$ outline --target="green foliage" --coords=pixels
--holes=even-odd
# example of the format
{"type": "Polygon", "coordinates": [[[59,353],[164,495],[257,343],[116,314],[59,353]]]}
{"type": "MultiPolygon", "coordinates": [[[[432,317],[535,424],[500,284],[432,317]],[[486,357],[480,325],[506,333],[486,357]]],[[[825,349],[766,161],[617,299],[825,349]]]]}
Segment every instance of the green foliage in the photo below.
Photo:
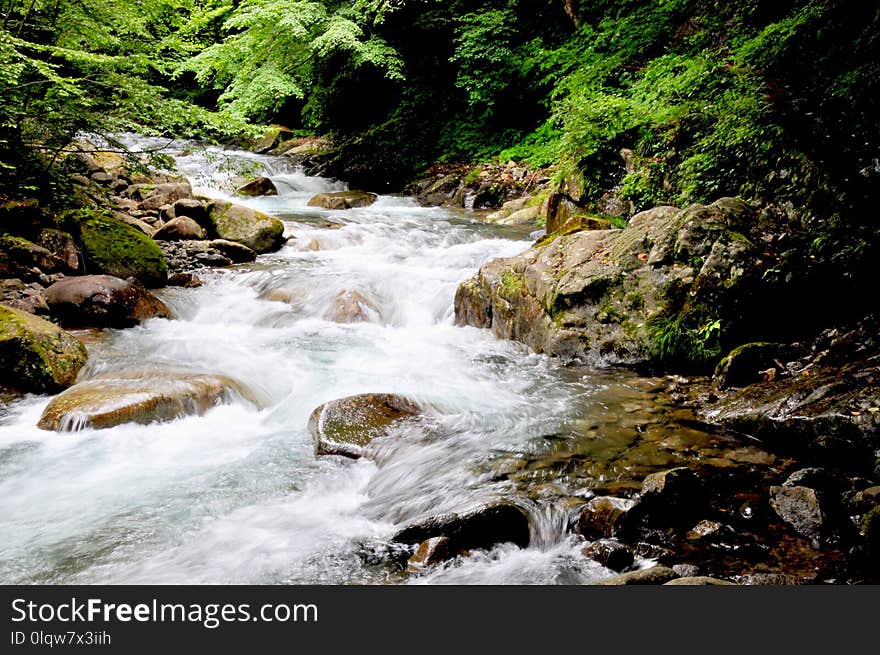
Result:
{"type": "Polygon", "coordinates": [[[648,326],[651,354],[660,363],[677,366],[688,365],[704,368],[715,364],[722,353],[722,328],[721,321],[710,317],[696,317],[692,314],[683,312],[669,315],[660,314],[649,321],[648,326]]]}

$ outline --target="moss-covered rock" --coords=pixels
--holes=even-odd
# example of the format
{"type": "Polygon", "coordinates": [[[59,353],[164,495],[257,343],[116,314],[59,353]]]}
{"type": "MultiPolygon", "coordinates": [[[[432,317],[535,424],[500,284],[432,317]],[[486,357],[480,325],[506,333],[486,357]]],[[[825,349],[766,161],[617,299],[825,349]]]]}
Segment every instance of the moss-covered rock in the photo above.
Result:
{"type": "MultiPolygon", "coordinates": [[[[644,364],[670,360],[714,366],[729,338],[735,338],[744,320],[753,319],[761,302],[752,293],[767,265],[759,249],[744,235],[755,223],[754,211],[745,202],[724,198],[709,206],[695,205],[683,210],[663,206],[635,216],[626,229],[606,229],[611,226],[591,218],[572,219],[572,233],[551,234],[526,252],[511,258],[494,260],[484,265],[475,277],[459,286],[455,304],[457,324],[491,328],[497,337],[521,341],[537,351],[594,364],[644,364]]],[[[557,219],[560,229],[571,219],[557,219]]]]}
{"type": "Polygon", "coordinates": [[[317,407],[310,416],[308,428],[316,442],[316,455],[339,455],[355,458],[361,457],[365,449],[373,439],[386,433],[391,426],[403,420],[415,418],[421,414],[421,409],[409,399],[395,394],[362,394],[328,402],[317,407]]]}
{"type": "Polygon", "coordinates": [[[222,201],[211,201],[207,208],[213,231],[218,238],[241,243],[257,253],[271,252],[278,249],[283,242],[284,225],[281,220],[250,208],[222,201]]]}
{"type": "Polygon", "coordinates": [[[61,226],[71,232],[80,244],[88,273],[101,273],[121,278],[134,277],[150,288],[164,285],[167,279],[168,268],[163,252],[154,240],[139,230],[103,212],[84,209],[64,213],[58,218],[61,226]]]}
{"type": "Polygon", "coordinates": [[[25,392],[53,393],[72,385],[87,358],[86,350],[81,341],[53,324],[28,313],[0,304],[0,384],[25,392]]]}

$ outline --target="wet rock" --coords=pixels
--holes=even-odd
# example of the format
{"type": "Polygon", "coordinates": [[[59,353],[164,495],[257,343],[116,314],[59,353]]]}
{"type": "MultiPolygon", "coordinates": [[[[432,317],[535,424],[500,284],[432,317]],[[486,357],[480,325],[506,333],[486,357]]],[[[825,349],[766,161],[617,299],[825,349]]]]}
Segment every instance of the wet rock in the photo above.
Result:
{"type": "Polygon", "coordinates": [[[759,342],[740,346],[732,350],[717,366],[714,375],[717,384],[720,389],[745,386],[758,381],[764,377],[763,373],[769,369],[784,370],[784,362],[791,353],[791,349],[783,344],[759,342]]]}
{"type": "Polygon", "coordinates": [[[410,400],[402,396],[391,394],[362,394],[328,402],[317,407],[310,416],[308,428],[316,443],[316,455],[339,455],[354,458],[363,456],[365,447],[374,439],[385,434],[395,425],[402,421],[412,419],[422,414],[420,407],[410,400]]]}
{"type": "Polygon", "coordinates": [[[63,213],[60,221],[80,243],[87,270],[92,273],[101,273],[121,278],[134,277],[150,288],[166,284],[168,267],[161,249],[152,239],[140,231],[109,215],[98,211],[84,209],[63,213]]]}
{"type": "Polygon", "coordinates": [[[0,304],[0,384],[23,392],[54,393],[73,384],[87,357],[85,346],[77,339],[57,326],[34,315],[0,304]]]}
{"type": "Polygon", "coordinates": [[[153,233],[154,240],[200,240],[206,238],[206,230],[200,226],[197,222],[190,218],[185,216],[180,216],[169,221],[153,233]]]}
{"type": "Polygon", "coordinates": [[[582,550],[583,555],[601,564],[607,568],[617,571],[622,571],[632,565],[634,561],[633,553],[625,546],[617,541],[609,540],[598,540],[586,546],[582,550]]]}
{"type": "Polygon", "coordinates": [[[428,568],[442,563],[454,557],[455,553],[451,547],[451,542],[449,538],[441,536],[431,538],[420,543],[416,551],[409,559],[407,568],[410,573],[416,573],[428,568]]]}
{"type": "Polygon", "coordinates": [[[288,304],[292,304],[294,299],[293,292],[287,289],[270,289],[260,294],[259,298],[271,302],[278,302],[288,304]]]}
{"type": "Polygon", "coordinates": [[[271,196],[278,195],[278,190],[272,181],[266,177],[257,177],[256,179],[238,188],[235,192],[242,195],[255,197],[260,196],[271,196]]]}
{"type": "Polygon", "coordinates": [[[640,496],[640,504],[642,511],[648,513],[650,517],[662,519],[668,517],[684,520],[702,505],[703,500],[700,481],[694,472],[684,466],[648,475],[644,480],[640,496]]]}
{"type": "Polygon", "coordinates": [[[487,549],[499,543],[513,543],[523,548],[528,546],[530,535],[528,518],[520,508],[509,504],[500,503],[482,506],[462,513],[452,513],[431,517],[406,526],[395,535],[392,540],[399,543],[417,544],[439,535],[449,538],[449,547],[455,551],[478,549],[487,549]]]}
{"type": "Polygon", "coordinates": [[[582,509],[578,518],[576,531],[589,540],[608,538],[625,533],[629,528],[633,518],[633,508],[637,505],[635,500],[607,496],[592,498],[582,509]]]}
{"type": "Polygon", "coordinates": [[[127,423],[147,424],[160,421],[166,421],[189,415],[201,415],[217,405],[233,402],[237,400],[258,404],[251,392],[239,383],[223,375],[203,374],[180,371],[129,370],[105,374],[75,385],[52,400],[43,412],[38,424],[39,429],[61,432],[88,428],[101,429],[127,423]]]}
{"type": "Polygon", "coordinates": [[[826,522],[826,515],[823,510],[818,491],[807,487],[793,486],[771,486],[770,491],[770,504],[772,508],[781,519],[793,527],[798,534],[818,542],[825,532],[826,522]]]}
{"type": "Polygon", "coordinates": [[[683,577],[672,580],[663,584],[666,586],[735,586],[735,583],[720,579],[706,576],[696,576],[692,577],[683,577]]]}
{"type": "Polygon", "coordinates": [[[220,239],[236,242],[244,245],[258,253],[274,251],[281,247],[283,240],[284,224],[279,219],[249,208],[222,201],[211,201],[207,208],[214,232],[220,239]]]}
{"type": "Polygon", "coordinates": [[[130,327],[154,317],[171,318],[171,310],[134,279],[125,280],[108,275],[90,275],[64,278],[46,289],[45,296],[53,316],[65,327],[106,327],[121,328],[130,327]]]}
{"type": "Polygon", "coordinates": [[[652,585],[662,585],[678,578],[678,574],[670,568],[659,566],[630,572],[608,579],[599,582],[600,585],[609,586],[652,585]]]}
{"type": "Polygon", "coordinates": [[[341,210],[371,206],[378,198],[377,194],[361,191],[347,191],[322,193],[315,196],[308,201],[308,206],[334,210],[341,210]]]}
{"type": "Polygon", "coordinates": [[[736,536],[734,530],[729,526],[716,521],[704,520],[698,523],[686,534],[686,538],[692,541],[701,541],[717,543],[734,538],[736,536]]]}
{"type": "Polygon", "coordinates": [[[325,315],[326,320],[345,324],[359,322],[380,322],[381,319],[377,305],[357,290],[342,290],[334,297],[331,307],[325,315]]]}
{"type": "Polygon", "coordinates": [[[175,286],[185,288],[194,288],[201,287],[203,284],[202,280],[194,273],[185,273],[177,272],[170,275],[167,282],[168,286],[175,286]]]}

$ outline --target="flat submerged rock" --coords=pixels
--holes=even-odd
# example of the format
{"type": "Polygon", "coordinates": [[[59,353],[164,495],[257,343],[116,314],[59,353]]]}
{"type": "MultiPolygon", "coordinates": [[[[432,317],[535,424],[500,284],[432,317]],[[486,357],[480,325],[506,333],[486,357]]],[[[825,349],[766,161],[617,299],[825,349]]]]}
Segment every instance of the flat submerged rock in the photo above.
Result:
{"type": "Polygon", "coordinates": [[[77,431],[88,428],[99,429],[108,428],[127,423],[147,424],[192,415],[202,415],[211,408],[236,401],[244,401],[257,406],[258,402],[250,391],[240,383],[224,375],[170,371],[146,371],[132,370],[110,373],[75,385],[52,400],[44,411],[38,423],[40,429],[61,432],[77,431]]]}

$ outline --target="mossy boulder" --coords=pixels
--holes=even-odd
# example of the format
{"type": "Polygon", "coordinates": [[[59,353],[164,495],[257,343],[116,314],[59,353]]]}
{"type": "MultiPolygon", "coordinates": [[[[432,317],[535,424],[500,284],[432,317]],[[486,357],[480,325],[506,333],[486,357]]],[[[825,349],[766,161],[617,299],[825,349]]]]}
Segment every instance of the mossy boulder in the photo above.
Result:
{"type": "Polygon", "coordinates": [[[38,423],[40,429],[55,431],[74,431],[87,428],[99,429],[108,428],[127,423],[147,424],[160,421],[166,421],[189,415],[201,415],[217,405],[241,400],[257,406],[259,402],[245,386],[227,376],[170,370],[158,371],[136,369],[105,374],[72,387],[53,399],[45,409],[38,423]]]}
{"type": "Polygon", "coordinates": [[[486,263],[475,276],[458,287],[455,300],[456,324],[490,328],[497,337],[521,341],[537,351],[594,365],[685,363],[707,368],[716,364],[724,347],[767,309],[756,289],[770,262],[747,235],[756,225],[755,209],[737,199],[722,199],[710,205],[693,205],[683,210],[662,206],[635,216],[625,229],[615,229],[593,218],[557,217],[555,228],[563,228],[570,219],[574,232],[551,234],[520,255],[486,263]]]}
{"type": "Polygon", "coordinates": [[[247,207],[222,201],[213,201],[208,204],[207,209],[213,232],[218,238],[241,243],[257,253],[271,252],[278,249],[283,243],[284,223],[277,218],[247,207]]]}
{"type": "Polygon", "coordinates": [[[54,393],[72,385],[87,358],[85,346],[76,338],[52,323],[25,312],[0,304],[0,384],[25,392],[54,393]]]}
{"type": "Polygon", "coordinates": [[[134,277],[148,287],[162,287],[167,279],[168,268],[163,252],[154,240],[139,230],[108,214],[94,210],[82,209],[64,213],[59,219],[60,224],[74,235],[80,244],[87,271],[91,273],[101,273],[121,278],[134,277]]]}
{"type": "Polygon", "coordinates": [[[317,407],[311,414],[308,425],[309,431],[315,440],[317,455],[339,455],[355,458],[362,457],[365,449],[375,437],[384,435],[395,424],[408,419],[413,419],[421,414],[421,408],[412,401],[402,396],[391,394],[362,394],[328,402],[317,407]]]}

